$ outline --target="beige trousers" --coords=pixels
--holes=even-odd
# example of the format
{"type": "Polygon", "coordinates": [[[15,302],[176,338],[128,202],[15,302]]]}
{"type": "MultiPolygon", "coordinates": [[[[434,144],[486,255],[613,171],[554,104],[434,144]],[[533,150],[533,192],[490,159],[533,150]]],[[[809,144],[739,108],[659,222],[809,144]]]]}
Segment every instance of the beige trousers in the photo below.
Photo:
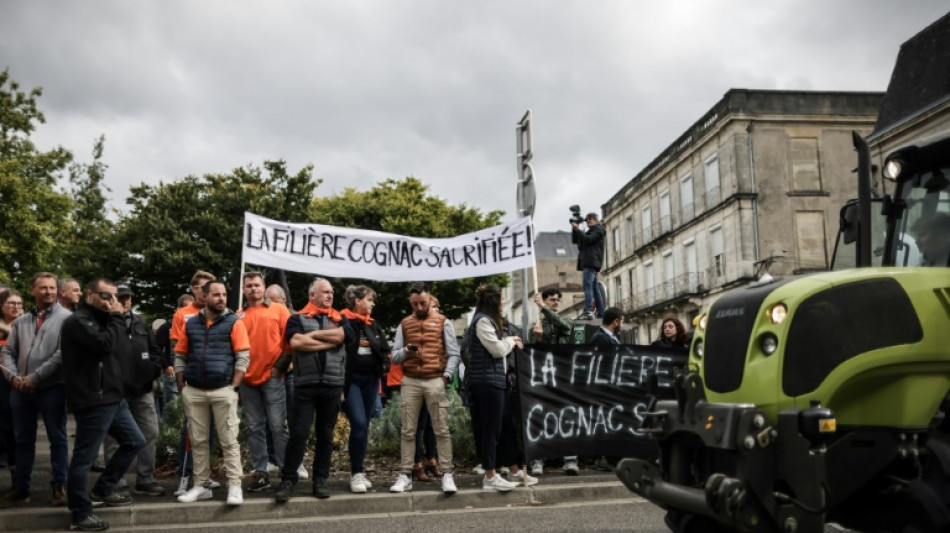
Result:
{"type": "Polygon", "coordinates": [[[401,386],[401,461],[400,468],[402,473],[409,475],[413,467],[415,455],[415,437],[419,413],[424,401],[430,415],[437,442],[439,466],[443,472],[451,473],[453,469],[452,444],[448,426],[448,401],[445,384],[442,377],[430,379],[420,379],[404,376],[401,386]]]}
{"type": "Polygon", "coordinates": [[[211,416],[213,412],[218,436],[223,453],[227,478],[229,487],[240,487],[243,474],[240,449],[238,441],[239,421],[237,411],[239,395],[231,386],[210,390],[204,390],[186,385],[181,394],[188,423],[188,427],[193,457],[194,486],[205,485],[210,481],[210,432],[211,416]]]}

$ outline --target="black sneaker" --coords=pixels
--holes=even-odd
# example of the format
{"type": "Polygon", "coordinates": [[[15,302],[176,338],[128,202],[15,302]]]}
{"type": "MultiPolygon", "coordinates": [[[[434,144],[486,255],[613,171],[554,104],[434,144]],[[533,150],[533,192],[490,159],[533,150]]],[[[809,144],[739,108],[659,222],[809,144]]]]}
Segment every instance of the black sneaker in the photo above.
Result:
{"type": "Polygon", "coordinates": [[[319,477],[315,479],[313,487],[313,495],[318,498],[325,499],[330,497],[330,491],[329,491],[327,479],[319,477]]]}
{"type": "Polygon", "coordinates": [[[70,530],[91,531],[103,531],[109,528],[109,524],[93,514],[91,514],[77,522],[78,521],[73,521],[70,526],[70,530]]]}
{"type": "Polygon", "coordinates": [[[294,483],[288,480],[282,480],[280,484],[278,489],[275,494],[275,499],[277,503],[285,503],[289,500],[293,493],[294,489],[294,483]]]}
{"type": "Polygon", "coordinates": [[[246,489],[250,492],[257,492],[272,488],[271,487],[268,473],[263,473],[255,472],[252,476],[250,483],[247,485],[246,489]]]}
{"type": "Polygon", "coordinates": [[[166,492],[164,487],[154,481],[148,484],[136,485],[133,490],[134,494],[139,495],[155,496],[156,497],[163,496],[166,492]]]}
{"type": "Polygon", "coordinates": [[[106,466],[102,463],[98,461],[95,461],[91,467],[90,469],[93,473],[94,472],[100,473],[105,471],[106,466]]]}
{"type": "Polygon", "coordinates": [[[118,507],[131,505],[133,501],[131,497],[115,491],[111,494],[107,496],[101,496],[92,491],[91,490],[89,495],[93,505],[93,507],[100,507],[104,506],[109,507],[118,507]]]}

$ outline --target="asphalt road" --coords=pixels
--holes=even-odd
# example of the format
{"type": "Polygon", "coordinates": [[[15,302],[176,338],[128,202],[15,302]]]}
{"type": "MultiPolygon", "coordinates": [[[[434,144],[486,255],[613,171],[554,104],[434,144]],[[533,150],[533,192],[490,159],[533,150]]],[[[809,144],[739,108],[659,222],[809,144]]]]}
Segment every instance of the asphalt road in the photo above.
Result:
{"type": "MultiPolygon", "coordinates": [[[[669,533],[662,520],[663,511],[648,502],[633,502],[628,499],[598,502],[565,504],[545,506],[476,509],[422,513],[372,514],[299,519],[235,522],[224,524],[203,524],[177,525],[159,529],[134,528],[135,533],[157,532],[178,529],[204,533],[247,531],[266,531],[270,533],[311,533],[317,529],[321,533],[351,533],[355,531],[379,531],[389,533],[432,533],[472,531],[490,532],[497,531],[551,532],[644,533],[669,533]]],[[[121,528],[112,528],[108,531],[125,531],[121,528]]]]}

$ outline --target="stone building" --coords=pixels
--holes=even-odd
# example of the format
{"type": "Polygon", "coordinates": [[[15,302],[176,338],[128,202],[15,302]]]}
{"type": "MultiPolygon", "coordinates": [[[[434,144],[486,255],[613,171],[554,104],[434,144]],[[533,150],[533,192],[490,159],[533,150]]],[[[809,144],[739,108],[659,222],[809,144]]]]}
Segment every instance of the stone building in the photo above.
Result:
{"type": "MultiPolygon", "coordinates": [[[[571,240],[571,234],[568,230],[554,232],[538,232],[534,246],[536,257],[536,266],[538,274],[538,288],[539,292],[548,287],[557,287],[562,292],[561,315],[573,318],[578,312],[572,309],[578,301],[583,307],[583,298],[581,272],[576,270],[577,249],[571,240]]],[[[506,314],[517,326],[522,327],[522,272],[512,272],[510,285],[503,290],[507,304],[506,314]]],[[[537,306],[533,302],[533,269],[528,269],[528,281],[529,293],[528,302],[529,324],[533,324],[539,317],[537,306]]]]}
{"type": "Polygon", "coordinates": [[[637,343],[646,344],[655,339],[661,319],[672,314],[687,324],[724,292],[750,284],[762,273],[786,276],[827,269],[833,251],[840,207],[856,194],[856,180],[852,172],[856,164],[850,131],[866,135],[873,129],[883,93],[783,91],[733,89],[602,206],[607,235],[606,267],[600,278],[606,284],[609,305],[620,307],[634,327],[637,343]]]}

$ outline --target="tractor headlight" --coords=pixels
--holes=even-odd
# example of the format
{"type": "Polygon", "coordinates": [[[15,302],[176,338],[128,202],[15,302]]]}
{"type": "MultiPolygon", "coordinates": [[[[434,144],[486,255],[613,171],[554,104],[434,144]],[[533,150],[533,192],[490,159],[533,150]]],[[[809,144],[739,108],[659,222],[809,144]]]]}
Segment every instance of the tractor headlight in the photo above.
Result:
{"type": "Polygon", "coordinates": [[[701,330],[705,330],[706,329],[707,321],[707,314],[702,314],[699,322],[699,326],[701,330]]]}
{"type": "Polygon", "coordinates": [[[902,160],[898,159],[892,159],[887,161],[884,167],[883,172],[884,176],[889,179],[894,180],[898,180],[903,170],[904,165],[902,160]]]}
{"type": "Polygon", "coordinates": [[[695,341],[693,349],[694,353],[696,357],[701,359],[703,357],[704,353],[703,339],[700,338],[695,341]]]}
{"type": "Polygon", "coordinates": [[[777,350],[778,346],[778,340],[776,336],[771,333],[767,333],[761,337],[760,344],[761,349],[767,356],[773,354],[777,350]]]}
{"type": "Polygon", "coordinates": [[[780,303],[775,305],[770,309],[769,314],[772,323],[777,325],[783,323],[787,315],[787,308],[784,304],[780,303]]]}

